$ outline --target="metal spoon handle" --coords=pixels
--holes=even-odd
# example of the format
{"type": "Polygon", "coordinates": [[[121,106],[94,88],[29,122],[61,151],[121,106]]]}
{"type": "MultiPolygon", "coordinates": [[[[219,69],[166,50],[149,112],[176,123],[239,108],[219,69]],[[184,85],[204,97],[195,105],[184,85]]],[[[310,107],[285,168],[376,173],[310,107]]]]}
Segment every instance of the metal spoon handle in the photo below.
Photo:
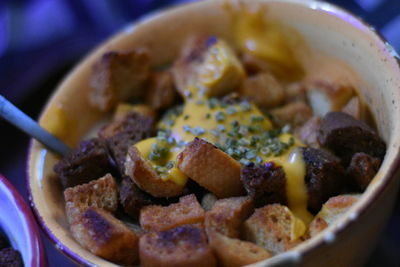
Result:
{"type": "Polygon", "coordinates": [[[65,155],[71,150],[68,146],[56,137],[40,126],[37,122],[33,120],[23,112],[1,95],[0,96],[0,116],[24,132],[59,154],[65,155]]]}

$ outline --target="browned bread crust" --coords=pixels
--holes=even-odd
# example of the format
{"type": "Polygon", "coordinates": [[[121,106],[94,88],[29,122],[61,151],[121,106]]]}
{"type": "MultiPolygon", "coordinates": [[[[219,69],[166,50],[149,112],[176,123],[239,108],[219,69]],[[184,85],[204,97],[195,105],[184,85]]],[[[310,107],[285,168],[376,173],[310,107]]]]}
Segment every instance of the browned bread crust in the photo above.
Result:
{"type": "Polygon", "coordinates": [[[213,193],[220,198],[243,195],[245,191],[240,180],[240,163],[235,160],[231,157],[211,144],[199,138],[195,138],[192,142],[190,142],[182,152],[177,156],[177,167],[190,178],[213,193]]]}
{"type": "Polygon", "coordinates": [[[264,206],[268,204],[276,203],[285,204],[287,203],[286,190],[286,176],[282,167],[277,165],[272,162],[267,162],[267,163],[255,165],[254,162],[242,167],[241,172],[241,180],[248,194],[254,201],[256,208],[264,206]]]}
{"type": "Polygon", "coordinates": [[[231,198],[221,199],[216,202],[211,210],[206,213],[205,219],[205,223],[206,231],[209,237],[215,232],[234,238],[239,238],[240,234],[240,228],[243,222],[253,211],[253,201],[248,197],[233,197],[231,198]]]}
{"type": "Polygon", "coordinates": [[[277,81],[273,75],[267,72],[263,72],[246,78],[240,91],[243,96],[248,98],[257,105],[261,107],[270,108],[276,107],[280,105],[284,102],[285,98],[285,92],[281,84],[277,81]]]}
{"type": "Polygon", "coordinates": [[[66,189],[64,192],[66,215],[68,220],[70,224],[74,222],[79,216],[85,210],[90,207],[94,207],[107,210],[112,213],[115,212],[118,206],[118,195],[117,186],[115,180],[109,173],[103,177],[99,179],[90,182],[86,184],[80,185],[66,189]]]}
{"type": "Polygon", "coordinates": [[[137,220],[139,219],[140,210],[145,206],[154,204],[155,200],[152,196],[141,190],[137,186],[130,177],[123,177],[119,190],[119,196],[120,202],[124,210],[132,219],[137,220]]]}
{"type": "Polygon", "coordinates": [[[308,104],[299,101],[297,102],[292,102],[280,107],[273,109],[270,111],[274,122],[277,126],[281,127],[288,124],[294,127],[304,124],[312,115],[312,111],[308,104]]]}
{"type": "Polygon", "coordinates": [[[165,231],[157,232],[151,232],[144,235],[140,238],[139,249],[141,266],[146,267],[207,267],[211,267],[216,266],[216,259],[211,249],[207,243],[207,239],[203,229],[194,226],[186,225],[165,231]]]}
{"type": "Polygon", "coordinates": [[[263,247],[274,254],[279,254],[292,248],[303,241],[299,238],[292,240],[292,224],[296,219],[286,206],[278,204],[271,204],[258,209],[254,213],[250,218],[245,221],[244,226],[244,234],[246,239],[258,245],[263,247]]]}
{"type": "Polygon", "coordinates": [[[140,216],[140,224],[144,230],[151,231],[161,231],[170,229],[179,226],[186,224],[204,223],[204,210],[198,202],[194,194],[184,196],[179,199],[179,203],[172,204],[166,207],[155,205],[147,206],[141,209],[140,216]]]}
{"type": "Polygon", "coordinates": [[[177,92],[175,88],[171,72],[169,71],[162,71],[156,72],[151,74],[148,87],[146,91],[145,100],[146,103],[155,109],[164,109],[170,107],[174,103],[177,96],[177,92]]]}
{"type": "Polygon", "coordinates": [[[139,240],[135,233],[117,219],[110,213],[101,209],[90,207],[71,225],[71,232],[75,239],[85,248],[89,250],[94,254],[118,264],[131,265],[138,262],[138,242],[139,240]]]}
{"type": "Polygon", "coordinates": [[[140,141],[149,137],[153,134],[154,126],[154,119],[151,117],[135,111],[131,111],[126,113],[123,118],[116,120],[100,130],[98,134],[105,142],[122,175],[124,174],[125,166],[124,166],[128,149],[132,145],[140,141]]]}
{"type": "Polygon", "coordinates": [[[339,218],[354,204],[358,201],[360,195],[338,195],[340,196],[331,197],[323,206],[320,212],[315,216],[314,220],[310,223],[309,228],[309,233],[312,238],[314,236],[335,222],[339,218]]]}
{"type": "Polygon", "coordinates": [[[146,192],[155,197],[170,197],[179,196],[183,191],[184,187],[170,180],[163,181],[154,169],[149,162],[145,159],[143,157],[137,148],[133,145],[128,149],[128,153],[125,164],[125,174],[130,177],[139,188],[146,192]]]}
{"type": "Polygon", "coordinates": [[[254,263],[272,257],[272,254],[263,248],[251,242],[245,241],[239,239],[233,238],[214,232],[210,240],[210,244],[218,260],[219,265],[226,267],[238,267],[254,263]]]}
{"type": "Polygon", "coordinates": [[[58,176],[64,188],[72,187],[78,185],[86,183],[90,181],[101,177],[110,172],[112,169],[108,159],[107,149],[101,139],[96,138],[84,141],[81,141],[78,148],[75,149],[59,161],[54,167],[54,171],[58,176]]]}
{"type": "Polygon", "coordinates": [[[142,88],[150,73],[150,61],[149,52],[145,49],[141,48],[128,52],[119,52],[113,51],[105,53],[94,65],[90,79],[90,85],[91,89],[89,97],[90,103],[92,106],[102,111],[108,111],[114,107],[115,107],[118,102],[126,101],[132,98],[141,96],[144,91],[142,88]]]}

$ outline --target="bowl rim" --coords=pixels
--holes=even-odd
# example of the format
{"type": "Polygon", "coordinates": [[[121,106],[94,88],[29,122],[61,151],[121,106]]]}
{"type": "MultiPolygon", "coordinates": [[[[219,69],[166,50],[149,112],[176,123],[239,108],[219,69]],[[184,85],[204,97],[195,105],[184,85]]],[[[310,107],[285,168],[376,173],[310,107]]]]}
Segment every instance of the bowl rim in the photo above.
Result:
{"type": "MultiPolygon", "coordinates": [[[[363,31],[368,35],[376,37],[377,41],[386,47],[385,53],[389,58],[393,59],[396,66],[394,69],[400,74],[400,56],[381,33],[359,16],[335,4],[317,0],[259,0],[262,2],[280,2],[297,5],[326,13],[327,15],[334,16],[363,31]]],[[[214,0],[198,0],[200,1],[181,3],[148,13],[127,24],[114,34],[111,35],[92,49],[78,61],[74,68],[59,83],[56,89],[60,87],[79,66],[101,47],[111,40],[129,31],[134,31],[136,25],[145,22],[151,21],[164,13],[196,5],[202,4],[205,2],[211,2],[214,0]]],[[[32,197],[29,169],[29,161],[36,140],[31,139],[28,151],[27,170],[27,186],[30,204],[38,221],[40,226],[59,251],[78,264],[86,266],[95,266],[71,250],[60,241],[46,225],[35,204],[32,197]]],[[[265,263],[269,266],[276,266],[282,264],[297,263],[301,262],[302,256],[310,253],[318,247],[327,244],[335,243],[335,239],[331,240],[326,240],[319,235],[312,238],[312,242],[305,242],[297,247],[299,249],[290,250],[263,261],[248,265],[246,266],[257,266],[265,263]]],[[[394,157],[381,181],[374,190],[366,201],[357,210],[357,217],[365,214],[371,204],[381,197],[388,184],[397,178],[395,174],[400,170],[400,147],[398,147],[394,157]]],[[[348,216],[345,215],[340,218],[340,222],[333,227],[328,228],[333,235],[338,235],[345,231],[349,226],[355,224],[356,220],[346,220],[348,216]]],[[[46,103],[38,117],[41,117],[47,105],[54,95],[57,90],[55,90],[46,103]]],[[[248,2],[248,0],[243,1],[248,2]]]]}
{"type": "MultiPolygon", "coordinates": [[[[16,210],[22,216],[24,220],[21,221],[21,224],[25,225],[28,230],[28,236],[26,236],[26,242],[25,246],[32,252],[30,266],[35,267],[43,267],[47,266],[47,260],[45,252],[40,235],[40,232],[37,223],[33,214],[30,208],[16,188],[11,183],[4,175],[0,174],[0,192],[8,191],[12,195],[8,199],[12,204],[12,209],[16,210]]],[[[23,253],[20,251],[21,255],[23,253]]]]}

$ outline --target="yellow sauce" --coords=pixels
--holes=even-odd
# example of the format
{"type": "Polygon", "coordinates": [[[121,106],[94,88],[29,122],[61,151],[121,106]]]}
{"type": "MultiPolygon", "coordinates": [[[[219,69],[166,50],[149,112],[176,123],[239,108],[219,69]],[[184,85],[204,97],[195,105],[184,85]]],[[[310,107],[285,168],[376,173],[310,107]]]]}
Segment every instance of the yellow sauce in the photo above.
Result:
{"type": "MultiPolygon", "coordinates": [[[[206,56],[206,67],[198,73],[197,80],[187,86],[184,105],[181,112],[170,116],[163,120],[158,124],[159,129],[169,132],[174,141],[165,145],[168,150],[162,159],[153,160],[149,159],[153,166],[164,165],[170,162],[174,163],[178,154],[182,151],[187,143],[198,137],[210,142],[219,147],[230,138],[228,133],[244,125],[256,126],[257,130],[252,132],[245,131],[238,137],[232,138],[241,141],[248,141],[258,137],[263,133],[272,130],[272,124],[255,105],[248,103],[244,107],[242,103],[225,106],[217,105],[212,105],[212,90],[221,86],[222,81],[226,82],[224,78],[233,70],[241,74],[241,68],[238,64],[238,60],[228,51],[224,50],[224,43],[218,42],[210,48],[213,52],[206,56]],[[236,120],[239,125],[233,126],[236,120]]],[[[282,25],[264,20],[262,10],[254,13],[249,12],[237,19],[234,30],[237,44],[242,51],[246,51],[271,64],[273,72],[277,75],[297,76],[303,71],[295,58],[291,49],[287,44],[285,36],[280,29],[282,25]]],[[[257,149],[248,162],[262,163],[272,161],[279,166],[283,166],[286,176],[286,186],[288,206],[295,216],[292,226],[292,240],[296,239],[304,234],[307,225],[313,217],[307,210],[307,190],[304,182],[305,168],[301,153],[296,148],[303,145],[290,134],[284,133],[277,138],[283,143],[290,144],[288,148],[278,155],[273,155],[257,149]]],[[[188,178],[174,165],[170,165],[167,171],[159,174],[163,180],[170,180],[180,185],[184,185],[188,178]]],[[[135,145],[145,158],[149,158],[152,149],[157,142],[157,138],[150,138],[135,145]]],[[[224,149],[228,154],[235,158],[229,151],[229,146],[224,149]]]]}

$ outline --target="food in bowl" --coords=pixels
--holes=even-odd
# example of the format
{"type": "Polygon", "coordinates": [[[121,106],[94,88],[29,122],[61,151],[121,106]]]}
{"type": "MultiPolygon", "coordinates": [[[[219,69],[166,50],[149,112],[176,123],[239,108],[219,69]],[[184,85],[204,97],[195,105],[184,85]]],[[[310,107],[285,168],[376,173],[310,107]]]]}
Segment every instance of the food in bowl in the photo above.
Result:
{"type": "Polygon", "coordinates": [[[19,251],[11,247],[10,243],[6,237],[5,234],[4,236],[0,230],[0,266],[8,266],[17,267],[24,266],[23,263],[21,256],[19,251]]]}
{"type": "Polygon", "coordinates": [[[286,37],[277,24],[263,24],[276,42],[269,42],[256,31],[244,31],[260,18],[257,12],[238,22],[238,40],[230,44],[221,37],[196,35],[183,44],[180,56],[167,66],[157,69],[150,65],[150,55],[145,47],[138,47],[129,52],[108,51],[93,65],[89,103],[100,111],[114,111],[113,120],[98,131],[97,137],[81,142],[78,148],[55,165],[54,169],[64,187],[65,209],[72,234],[81,245],[95,254],[118,264],[130,265],[139,263],[143,266],[185,266],[193,264],[197,266],[239,266],[261,261],[288,250],[323,231],[356,202],[378,170],[386,150],[386,145],[373,128],[361,120],[368,117],[368,110],[354,86],[329,79],[305,80],[301,64],[295,59],[285,41],[286,37]]]}

